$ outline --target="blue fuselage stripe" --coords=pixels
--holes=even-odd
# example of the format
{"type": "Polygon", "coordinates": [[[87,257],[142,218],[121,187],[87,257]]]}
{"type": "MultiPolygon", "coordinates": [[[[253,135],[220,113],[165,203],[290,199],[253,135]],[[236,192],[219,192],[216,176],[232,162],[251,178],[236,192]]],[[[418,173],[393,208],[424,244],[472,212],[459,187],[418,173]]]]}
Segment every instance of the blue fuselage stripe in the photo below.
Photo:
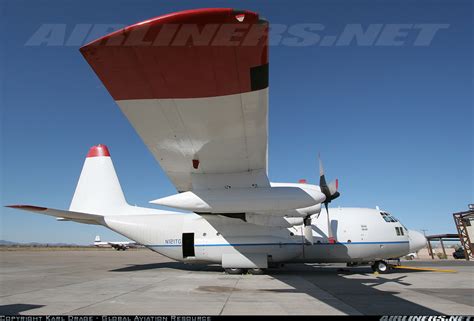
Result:
{"type": "MultiPolygon", "coordinates": [[[[301,246],[304,243],[229,243],[225,243],[221,244],[195,244],[195,247],[220,247],[231,246],[235,247],[240,246],[278,246],[297,245],[301,246]]],[[[379,242],[348,242],[326,243],[315,243],[312,245],[358,245],[381,244],[406,244],[410,241],[381,241],[379,242]]],[[[152,247],[181,247],[181,244],[158,244],[154,245],[146,245],[152,247]]]]}

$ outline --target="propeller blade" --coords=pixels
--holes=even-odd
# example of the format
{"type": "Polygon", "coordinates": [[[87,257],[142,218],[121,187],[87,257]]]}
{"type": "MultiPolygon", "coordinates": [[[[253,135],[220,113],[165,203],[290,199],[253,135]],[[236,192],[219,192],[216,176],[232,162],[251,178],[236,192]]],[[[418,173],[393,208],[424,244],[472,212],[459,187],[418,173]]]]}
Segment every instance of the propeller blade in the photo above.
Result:
{"type": "Polygon", "coordinates": [[[323,164],[320,155],[318,155],[319,162],[320,182],[320,188],[322,193],[326,196],[326,201],[325,199],[324,204],[326,211],[327,216],[328,238],[329,243],[335,243],[336,241],[333,235],[331,225],[329,210],[328,204],[333,200],[340,196],[340,193],[336,190],[338,190],[338,179],[335,180],[327,184],[325,176],[323,164]]]}
{"type": "Polygon", "coordinates": [[[336,198],[340,195],[338,191],[337,192],[338,186],[338,179],[335,180],[329,183],[329,185],[327,186],[330,193],[330,200],[332,200],[336,198]],[[334,195],[338,194],[337,195],[337,196],[334,195]]]}
{"type": "Polygon", "coordinates": [[[313,239],[312,226],[310,225],[308,226],[304,226],[304,234],[305,242],[308,243],[312,245],[313,243],[313,239]]]}
{"type": "Polygon", "coordinates": [[[328,236],[328,239],[329,243],[335,243],[335,238],[333,237],[331,223],[329,213],[328,203],[330,202],[326,202],[324,203],[325,207],[327,216],[328,236]]]}
{"type": "Polygon", "coordinates": [[[313,237],[311,221],[311,217],[309,216],[307,216],[304,220],[303,232],[305,240],[306,243],[313,244],[313,237]]]}
{"type": "Polygon", "coordinates": [[[319,162],[319,166],[320,182],[320,186],[327,186],[325,178],[324,170],[322,161],[320,155],[318,155],[319,162]]]}
{"type": "Polygon", "coordinates": [[[325,177],[323,164],[320,156],[318,156],[319,160],[320,180],[320,185],[321,191],[326,197],[326,202],[330,202],[334,199],[340,196],[340,193],[337,191],[338,187],[338,179],[337,179],[333,181],[328,185],[325,177]]]}

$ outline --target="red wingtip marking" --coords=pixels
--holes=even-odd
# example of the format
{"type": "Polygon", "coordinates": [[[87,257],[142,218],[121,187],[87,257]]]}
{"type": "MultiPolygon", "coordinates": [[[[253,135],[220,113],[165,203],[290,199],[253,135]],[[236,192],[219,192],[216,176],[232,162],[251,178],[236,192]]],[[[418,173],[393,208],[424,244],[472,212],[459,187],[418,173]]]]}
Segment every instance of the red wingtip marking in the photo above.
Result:
{"type": "Polygon", "coordinates": [[[27,205],[8,205],[4,207],[19,209],[33,211],[44,211],[48,209],[49,208],[35,206],[27,205]]]}
{"type": "Polygon", "coordinates": [[[338,184],[338,179],[336,179],[336,190],[338,190],[339,182],[338,184]]]}
{"type": "Polygon", "coordinates": [[[96,146],[91,147],[87,155],[88,159],[90,157],[101,157],[106,156],[110,157],[110,154],[107,146],[102,144],[99,144],[96,146]]]}
{"type": "Polygon", "coordinates": [[[302,184],[306,184],[307,182],[307,180],[305,179],[300,179],[298,182],[302,184]]]}
{"type": "Polygon", "coordinates": [[[241,12],[228,8],[192,10],[174,13],[150,19],[116,31],[83,46],[80,50],[86,60],[115,100],[213,97],[250,92],[266,88],[267,69],[264,65],[268,64],[268,23],[256,13],[248,11],[241,12]],[[204,37],[187,37],[188,32],[195,29],[202,31],[204,37]],[[253,84],[250,70],[254,67],[263,67],[251,73],[259,80],[253,84]],[[242,23],[235,17],[239,15],[244,19],[242,23]],[[240,29],[236,29],[239,23],[243,24],[240,29]],[[208,54],[212,51],[220,54],[208,54]]]}

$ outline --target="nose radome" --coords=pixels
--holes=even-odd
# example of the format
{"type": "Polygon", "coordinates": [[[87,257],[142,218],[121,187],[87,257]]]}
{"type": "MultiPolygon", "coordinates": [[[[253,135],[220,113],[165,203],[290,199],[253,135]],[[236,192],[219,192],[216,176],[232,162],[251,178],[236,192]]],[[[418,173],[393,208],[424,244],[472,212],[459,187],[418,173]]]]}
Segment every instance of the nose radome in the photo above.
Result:
{"type": "Polygon", "coordinates": [[[417,231],[411,230],[409,230],[409,244],[410,252],[415,252],[427,246],[427,240],[425,236],[421,233],[417,231]]]}

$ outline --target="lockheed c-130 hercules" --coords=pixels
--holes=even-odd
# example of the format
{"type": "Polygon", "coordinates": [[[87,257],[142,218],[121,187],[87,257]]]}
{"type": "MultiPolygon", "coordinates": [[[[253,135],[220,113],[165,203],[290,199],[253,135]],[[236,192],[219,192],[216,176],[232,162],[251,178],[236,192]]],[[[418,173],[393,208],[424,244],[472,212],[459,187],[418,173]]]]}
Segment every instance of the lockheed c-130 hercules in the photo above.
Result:
{"type": "Polygon", "coordinates": [[[400,257],[424,247],[427,241],[421,233],[407,229],[391,215],[378,209],[360,208],[329,208],[328,204],[339,195],[337,180],[327,184],[321,162],[319,184],[270,182],[267,173],[268,75],[268,22],[254,12],[229,9],[200,9],[168,14],[127,27],[85,45],[80,51],[177,189],[177,194],[155,200],[151,203],[186,211],[186,213],[133,206],[127,203],[115,172],[108,148],[104,145],[93,146],[87,155],[69,210],[61,210],[28,205],[10,205],[13,207],[80,223],[102,225],[154,251],[178,261],[218,263],[229,273],[260,273],[269,266],[294,262],[327,262],[370,263],[375,271],[386,272],[389,268],[386,259],[400,257]]]}

